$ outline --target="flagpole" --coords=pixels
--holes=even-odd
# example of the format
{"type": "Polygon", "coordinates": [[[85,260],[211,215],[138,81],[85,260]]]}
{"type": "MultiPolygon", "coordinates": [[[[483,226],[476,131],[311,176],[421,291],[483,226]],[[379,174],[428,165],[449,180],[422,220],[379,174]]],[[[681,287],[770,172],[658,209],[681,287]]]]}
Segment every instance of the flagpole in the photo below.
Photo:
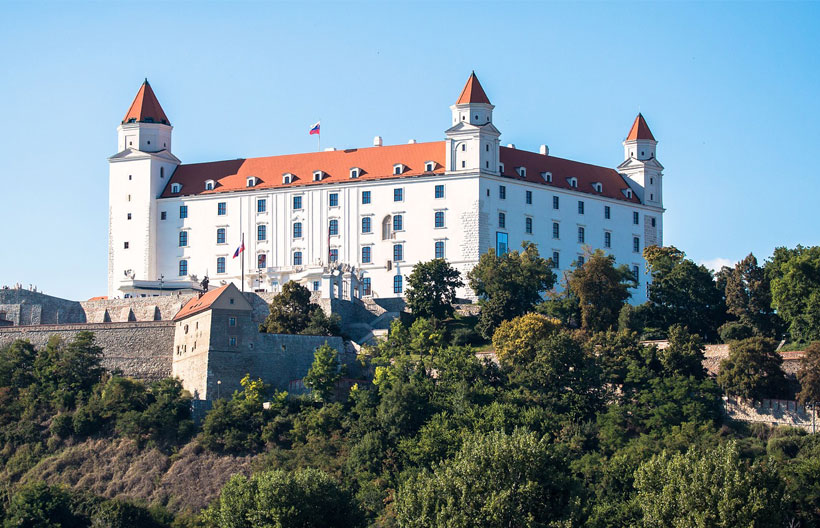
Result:
{"type": "MultiPolygon", "coordinates": [[[[318,151],[321,152],[321,129],[320,127],[319,132],[317,135],[317,139],[318,151]]],[[[320,117],[319,123],[321,123],[321,119],[320,117]]]]}
{"type": "Polygon", "coordinates": [[[240,207],[240,223],[239,223],[241,239],[240,244],[241,273],[241,290],[244,294],[244,238],[243,226],[242,205],[242,197],[239,197],[240,207]]]}

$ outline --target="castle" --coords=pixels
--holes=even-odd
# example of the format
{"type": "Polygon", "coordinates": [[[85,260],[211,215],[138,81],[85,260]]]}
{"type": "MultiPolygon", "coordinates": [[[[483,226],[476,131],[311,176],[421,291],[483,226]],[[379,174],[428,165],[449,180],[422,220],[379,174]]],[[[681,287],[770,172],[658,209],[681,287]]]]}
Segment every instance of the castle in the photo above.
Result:
{"type": "MultiPolygon", "coordinates": [[[[630,302],[645,302],[648,280],[641,251],[646,245],[663,245],[662,167],[656,157],[656,141],[642,115],[638,114],[623,144],[625,161],[613,169],[552,156],[544,144],[537,153],[500,145],[500,131],[493,125],[493,105],[473,72],[454,104],[444,141],[383,146],[379,136],[372,147],[189,164],[184,164],[172,154],[172,126],[147,79],[118,127],[118,153],[110,158],[108,298],[138,297],[199,290],[198,279],[206,275],[217,284],[235,283],[242,291],[277,292],[286,281],[297,280],[325,299],[400,298],[405,293],[405,278],[417,262],[443,257],[465,275],[488,249],[501,253],[519,247],[522,241],[532,241],[560,273],[582,262],[587,249],[601,248],[631,269],[639,283],[630,302]]],[[[473,297],[465,286],[458,296],[473,297]]]]}

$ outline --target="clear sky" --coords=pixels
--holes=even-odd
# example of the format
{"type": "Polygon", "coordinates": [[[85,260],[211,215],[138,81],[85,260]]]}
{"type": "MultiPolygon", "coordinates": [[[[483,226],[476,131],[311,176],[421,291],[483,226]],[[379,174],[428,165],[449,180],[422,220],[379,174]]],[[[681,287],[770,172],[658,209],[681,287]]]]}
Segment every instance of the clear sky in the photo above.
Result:
{"type": "Polygon", "coordinates": [[[623,161],[622,141],[639,109],[659,142],[658,159],[664,166],[665,244],[674,244],[700,263],[734,262],[750,252],[765,260],[776,246],[819,245],[820,176],[815,166],[820,138],[820,3],[574,3],[458,2],[288,3],[0,2],[0,284],[33,284],[46,293],[80,300],[107,293],[107,157],[116,153],[116,128],[146,76],[174,126],[173,152],[185,163],[310,151],[317,147],[308,126],[322,119],[322,146],[367,147],[378,133],[389,144],[442,139],[450,120],[449,108],[473,68],[495,106],[494,121],[502,133],[502,143],[533,150],[545,142],[553,155],[613,167],[623,161]]]}

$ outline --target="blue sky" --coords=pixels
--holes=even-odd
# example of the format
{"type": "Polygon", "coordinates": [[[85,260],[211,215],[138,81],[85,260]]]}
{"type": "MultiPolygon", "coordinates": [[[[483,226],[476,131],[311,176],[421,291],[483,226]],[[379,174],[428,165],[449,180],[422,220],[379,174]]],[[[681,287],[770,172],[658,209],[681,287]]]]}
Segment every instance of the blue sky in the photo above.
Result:
{"type": "Polygon", "coordinates": [[[665,167],[665,243],[677,246],[698,262],[736,261],[752,251],[763,261],[776,246],[817,245],[820,241],[817,217],[820,183],[815,163],[820,143],[820,3],[494,3],[459,2],[297,3],[1,2],[0,15],[0,284],[34,284],[45,293],[76,299],[105,294],[107,267],[107,157],[115,153],[117,127],[144,77],[148,77],[174,128],[174,152],[184,163],[309,151],[317,147],[307,128],[321,117],[323,146],[367,146],[378,133],[389,144],[442,139],[449,122],[449,108],[473,68],[496,107],[494,114],[503,142],[534,150],[546,142],[554,155],[612,167],[623,161],[622,142],[638,110],[642,111],[659,143],[658,158],[665,167]]]}

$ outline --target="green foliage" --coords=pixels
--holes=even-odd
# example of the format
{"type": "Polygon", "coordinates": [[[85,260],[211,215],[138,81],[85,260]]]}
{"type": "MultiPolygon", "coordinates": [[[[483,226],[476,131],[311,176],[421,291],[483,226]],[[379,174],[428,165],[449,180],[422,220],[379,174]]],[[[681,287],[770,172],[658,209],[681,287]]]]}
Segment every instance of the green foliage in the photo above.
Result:
{"type": "Polygon", "coordinates": [[[289,281],[284,284],[280,293],[274,297],[269,306],[269,314],[259,328],[261,332],[283,334],[330,335],[338,335],[340,319],[335,315],[327,317],[318,305],[310,302],[310,291],[304,286],[294,281],[289,281]]]}
{"type": "Polygon", "coordinates": [[[718,330],[721,341],[728,343],[731,341],[746,339],[755,335],[755,329],[749,325],[735,321],[730,321],[720,326],[718,330]]]}
{"type": "Polygon", "coordinates": [[[429,261],[416,264],[407,279],[408,287],[405,296],[407,305],[415,317],[444,319],[453,315],[453,303],[456,298],[456,289],[463,285],[459,272],[443,259],[434,259],[429,261]]]}
{"type": "Polygon", "coordinates": [[[397,517],[399,525],[405,527],[458,527],[557,526],[570,515],[570,500],[575,484],[566,468],[564,459],[549,441],[529,432],[516,431],[510,435],[498,432],[476,436],[466,441],[455,457],[436,465],[434,469],[409,476],[397,492],[397,517]]]}
{"type": "Polygon", "coordinates": [[[635,280],[626,264],[616,268],[614,256],[605,254],[602,250],[597,250],[587,257],[586,262],[581,266],[577,267],[570,273],[567,283],[568,287],[578,298],[580,304],[582,328],[589,331],[605,331],[617,326],[619,314],[625,302],[630,296],[629,288],[636,286],[635,280]]]}
{"type": "Polygon", "coordinates": [[[297,527],[310,528],[337,527],[341,528],[362,526],[361,516],[351,499],[332,478],[323,472],[310,468],[291,472],[281,470],[259,473],[247,478],[243,475],[234,475],[224,487],[220,496],[205,513],[206,524],[215,528],[297,527]]]}
{"type": "Polygon", "coordinates": [[[492,341],[498,360],[503,364],[529,364],[534,358],[536,349],[543,340],[560,328],[560,322],[556,319],[535,313],[529,313],[501,323],[493,335],[492,341]]]}
{"type": "Polygon", "coordinates": [[[820,342],[815,342],[808,346],[805,350],[797,376],[801,389],[797,396],[798,401],[804,404],[820,402],[820,342]]]}
{"type": "Polygon", "coordinates": [[[706,374],[703,365],[705,348],[701,339],[698,335],[689,333],[686,328],[676,324],[669,328],[668,337],[669,344],[665,349],[659,352],[659,358],[662,366],[667,374],[686,376],[691,376],[697,379],[704,379],[706,374]]]}
{"type": "Polygon", "coordinates": [[[342,378],[341,367],[338,358],[338,352],[326,343],[316,349],[314,356],[314,360],[304,379],[305,385],[310,388],[318,401],[328,402],[332,399],[334,392],[336,383],[342,378]]]}
{"type": "Polygon", "coordinates": [[[740,324],[752,329],[754,335],[776,337],[781,324],[777,315],[772,307],[772,296],[769,278],[762,267],[758,266],[757,259],[751,253],[726,274],[725,299],[728,313],[737,318],[740,324]]]}
{"type": "Polygon", "coordinates": [[[758,400],[765,398],[777,398],[785,395],[786,387],[785,374],[782,369],[782,358],[776,351],[776,342],[768,338],[754,337],[730,343],[730,350],[729,357],[721,361],[717,382],[727,393],[747,399],[758,400]]]}
{"type": "Polygon", "coordinates": [[[801,341],[820,340],[820,246],[805,248],[798,246],[794,249],[777,248],[771,260],[766,263],[766,272],[771,281],[772,305],[787,325],[792,338],[801,341]]]}
{"type": "Polygon", "coordinates": [[[726,310],[722,293],[718,289],[710,271],[705,267],[685,258],[682,252],[673,247],[648,246],[643,253],[653,278],[649,286],[649,298],[650,308],[646,326],[666,329],[675,324],[686,325],[690,331],[699,335],[707,341],[714,341],[718,338],[717,329],[724,321],[726,310]]]}
{"type": "Polygon", "coordinates": [[[469,285],[480,298],[482,308],[478,329],[484,337],[489,339],[500,322],[523,314],[531,310],[541,299],[541,294],[551,289],[555,283],[556,278],[546,259],[540,257],[537,248],[534,244],[526,242],[522,244],[522,251],[511,251],[499,256],[491,250],[481,256],[478,263],[468,274],[469,285]]]}
{"type": "Polygon", "coordinates": [[[87,526],[87,520],[74,513],[70,494],[62,488],[49,486],[43,483],[36,483],[19,489],[12,497],[7,508],[4,525],[7,528],[59,528],[73,526],[87,526]]]}
{"type": "Polygon", "coordinates": [[[737,445],[729,443],[704,452],[692,448],[685,454],[663,453],[642,464],[636,473],[637,502],[643,513],[643,526],[650,527],[702,528],[752,526],[780,526],[784,518],[782,508],[784,486],[773,466],[764,460],[749,465],[741,459],[737,445]]]}

